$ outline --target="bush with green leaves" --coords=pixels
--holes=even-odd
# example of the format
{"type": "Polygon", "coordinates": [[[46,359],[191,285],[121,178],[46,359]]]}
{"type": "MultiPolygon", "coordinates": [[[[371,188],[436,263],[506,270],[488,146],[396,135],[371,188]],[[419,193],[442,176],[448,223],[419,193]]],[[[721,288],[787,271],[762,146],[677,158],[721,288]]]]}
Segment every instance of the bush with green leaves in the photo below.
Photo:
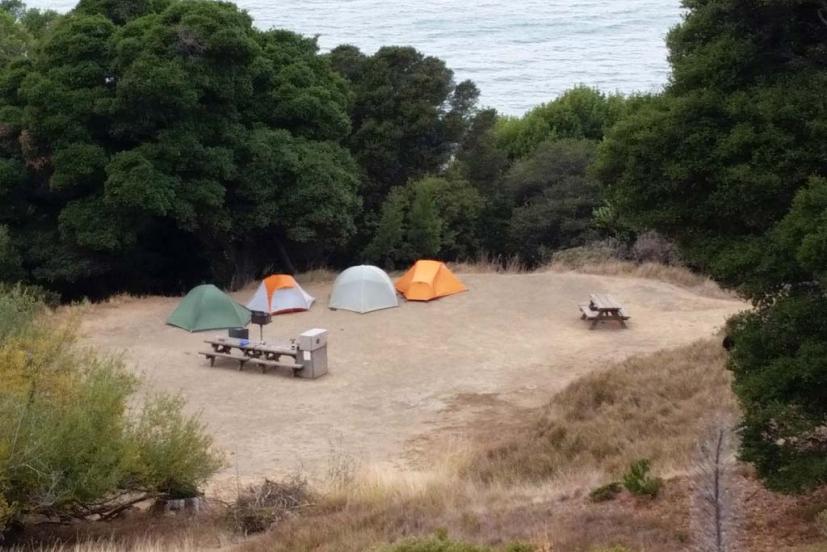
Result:
{"type": "Polygon", "coordinates": [[[200,487],[223,463],[197,418],[185,414],[183,401],[178,397],[153,394],[139,402],[134,398],[141,385],[119,358],[102,355],[78,344],[70,326],[49,322],[49,314],[31,293],[17,287],[0,291],[0,490],[0,535],[33,514],[55,521],[91,517],[107,519],[137,501],[155,498],[171,498],[195,495],[200,487]]]}
{"type": "Polygon", "coordinates": [[[661,479],[650,474],[650,461],[646,459],[641,459],[631,464],[627,472],[624,474],[622,479],[624,488],[635,496],[645,496],[651,498],[655,498],[659,492],[663,484],[661,479]]]}
{"type": "Polygon", "coordinates": [[[604,502],[612,500],[621,492],[623,487],[620,482],[610,482],[610,483],[600,486],[594,489],[589,493],[589,497],[592,502],[604,502]]]}

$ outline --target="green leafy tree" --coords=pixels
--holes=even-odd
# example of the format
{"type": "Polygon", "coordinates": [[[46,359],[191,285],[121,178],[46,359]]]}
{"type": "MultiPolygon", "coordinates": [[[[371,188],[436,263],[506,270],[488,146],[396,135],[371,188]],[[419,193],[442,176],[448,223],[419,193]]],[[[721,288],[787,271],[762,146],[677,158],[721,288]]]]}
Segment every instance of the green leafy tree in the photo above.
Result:
{"type": "Polygon", "coordinates": [[[33,39],[24,26],[19,23],[11,13],[0,8],[0,69],[11,61],[25,55],[31,47],[33,39]]]}
{"type": "Polygon", "coordinates": [[[479,193],[483,200],[482,210],[478,216],[479,225],[473,233],[477,242],[477,252],[495,256],[506,254],[509,246],[507,238],[512,205],[506,188],[503,184],[503,178],[510,165],[508,152],[499,146],[496,133],[499,117],[494,109],[486,109],[478,112],[471,121],[467,132],[457,151],[455,164],[451,167],[451,172],[459,173],[460,178],[468,181],[479,193]]]}
{"type": "Polygon", "coordinates": [[[348,141],[350,149],[364,172],[365,178],[363,194],[367,209],[378,208],[392,187],[406,184],[427,174],[439,173],[461,139],[473,113],[478,95],[477,87],[469,81],[455,84],[452,72],[443,61],[423,54],[410,47],[382,47],[372,56],[365,56],[352,46],[339,46],[328,55],[333,66],[349,79],[353,92],[351,115],[353,130],[348,141]]]}
{"type": "Polygon", "coordinates": [[[413,193],[407,227],[407,241],[412,256],[420,258],[433,258],[439,253],[442,243],[443,221],[438,212],[437,201],[434,188],[429,180],[423,180],[413,185],[413,193]]]}
{"type": "Polygon", "coordinates": [[[2,32],[0,36],[0,65],[20,55],[25,55],[34,44],[60,15],[55,10],[42,10],[35,8],[28,8],[21,0],[0,0],[0,28],[2,32]]]}
{"type": "Polygon", "coordinates": [[[744,413],[741,454],[743,459],[753,463],[769,487],[781,491],[798,491],[827,483],[827,437],[825,433],[825,413],[827,361],[827,326],[822,315],[827,304],[822,294],[795,294],[777,299],[771,306],[762,306],[756,311],[741,314],[728,322],[728,333],[735,343],[731,353],[730,365],[735,375],[735,389],[742,404],[744,413]]]}
{"type": "Polygon", "coordinates": [[[160,12],[171,4],[173,0],[80,0],[75,9],[75,12],[90,15],[101,15],[119,25],[123,24],[136,18],[152,13],[160,12]]]}
{"type": "Polygon", "coordinates": [[[248,15],[230,4],[197,0],[191,2],[84,0],[74,12],[53,22],[29,61],[14,63],[0,74],[0,197],[11,208],[0,214],[0,223],[9,227],[28,279],[73,294],[104,294],[124,287],[135,290],[179,290],[207,278],[228,283],[276,264],[291,270],[295,261],[320,262],[350,240],[359,210],[359,169],[342,143],[350,133],[347,84],[318,53],[315,41],[284,31],[257,31],[248,15]]]}
{"type": "Polygon", "coordinates": [[[409,255],[405,241],[406,231],[406,215],[410,207],[410,203],[407,191],[400,186],[391,190],[382,206],[381,215],[376,231],[363,254],[366,259],[383,265],[389,268],[394,268],[395,264],[408,261],[409,255]]]}
{"type": "Polygon", "coordinates": [[[464,180],[452,177],[437,177],[429,176],[403,187],[394,188],[384,203],[376,233],[364,252],[364,256],[368,261],[380,263],[390,268],[398,267],[424,257],[436,257],[447,260],[463,259],[471,257],[478,252],[479,246],[477,231],[485,203],[484,199],[474,187],[464,180]]]}
{"type": "Polygon", "coordinates": [[[469,123],[468,130],[461,143],[456,156],[458,165],[463,176],[482,193],[488,197],[492,197],[497,194],[501,179],[509,163],[507,152],[498,146],[495,131],[498,120],[497,112],[492,109],[486,109],[478,112],[469,123]]]}
{"type": "Polygon", "coordinates": [[[673,77],[664,94],[640,102],[610,132],[600,151],[597,171],[608,190],[612,205],[638,228],[653,228],[678,243],[686,260],[754,301],[760,308],[733,320],[728,328],[733,347],[730,365],[735,375],[734,387],[744,407],[742,456],[756,465],[762,478],[774,489],[797,490],[827,482],[827,441],[822,433],[827,424],[827,408],[817,390],[827,387],[827,371],[818,356],[827,341],[827,333],[815,313],[827,306],[823,277],[825,169],[827,154],[827,105],[822,97],[827,81],[822,5],[806,0],[753,2],[687,0],[688,16],[668,37],[673,77]]]}
{"type": "Polygon", "coordinates": [[[600,204],[601,192],[599,183],[587,172],[597,152],[595,142],[587,140],[561,140],[542,143],[532,155],[517,162],[506,176],[505,184],[510,193],[513,206],[509,226],[509,236],[512,251],[517,252],[525,263],[536,264],[546,261],[554,250],[582,245],[595,236],[593,229],[593,211],[600,204]]]}
{"type": "Polygon", "coordinates": [[[625,113],[626,99],[619,95],[607,95],[595,89],[581,85],[568,90],[554,100],[534,108],[519,118],[500,118],[496,132],[499,147],[506,152],[510,158],[520,158],[530,154],[544,141],[558,139],[584,139],[599,140],[603,138],[605,132],[625,113]]]}

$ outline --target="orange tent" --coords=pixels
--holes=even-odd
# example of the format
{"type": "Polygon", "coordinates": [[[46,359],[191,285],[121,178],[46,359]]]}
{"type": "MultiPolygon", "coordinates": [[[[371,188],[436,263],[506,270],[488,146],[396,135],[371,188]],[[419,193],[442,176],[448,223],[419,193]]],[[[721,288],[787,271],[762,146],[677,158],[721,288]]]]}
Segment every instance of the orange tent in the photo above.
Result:
{"type": "Polygon", "coordinates": [[[292,276],[279,274],[269,276],[262,281],[256,292],[247,305],[248,310],[278,314],[305,311],[310,309],[315,299],[302,289],[292,276]]]}
{"type": "Polygon", "coordinates": [[[460,280],[451,272],[443,262],[430,260],[419,260],[395,283],[396,289],[404,295],[406,299],[416,301],[427,301],[468,290],[460,280]]]}

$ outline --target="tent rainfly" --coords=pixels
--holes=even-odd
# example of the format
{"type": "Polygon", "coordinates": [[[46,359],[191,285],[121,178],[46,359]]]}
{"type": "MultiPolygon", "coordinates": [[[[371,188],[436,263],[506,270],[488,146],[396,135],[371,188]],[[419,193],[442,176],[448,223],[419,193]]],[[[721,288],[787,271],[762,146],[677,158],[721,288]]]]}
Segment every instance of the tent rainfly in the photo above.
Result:
{"type": "Polygon", "coordinates": [[[237,303],[229,296],[210,283],[193,288],[182,300],[178,306],[170,315],[167,320],[167,324],[192,332],[246,327],[249,323],[251,318],[250,311],[237,303]]]}
{"type": "Polygon", "coordinates": [[[396,283],[396,289],[404,295],[406,299],[414,301],[426,301],[466,291],[468,290],[463,284],[448,268],[443,262],[431,260],[418,260],[396,283]]]}
{"type": "Polygon", "coordinates": [[[329,302],[329,307],[335,310],[340,309],[353,311],[359,313],[366,313],[378,310],[397,307],[398,300],[395,288],[389,276],[377,266],[361,265],[351,267],[342,272],[335,280],[329,302]]]}
{"type": "Polygon", "coordinates": [[[247,304],[247,308],[253,311],[264,312],[274,314],[284,314],[309,310],[315,299],[303,290],[292,276],[280,274],[269,276],[262,281],[254,295],[247,304]]]}

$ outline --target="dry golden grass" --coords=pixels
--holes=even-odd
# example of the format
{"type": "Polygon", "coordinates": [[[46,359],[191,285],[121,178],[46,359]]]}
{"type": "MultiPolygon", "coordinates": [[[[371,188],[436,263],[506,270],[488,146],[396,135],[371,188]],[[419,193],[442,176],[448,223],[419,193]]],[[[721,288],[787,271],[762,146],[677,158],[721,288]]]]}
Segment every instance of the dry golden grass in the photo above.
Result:
{"type": "MultiPolygon", "coordinates": [[[[494,546],[517,541],[534,545],[538,551],[582,552],[622,546],[631,551],[678,552],[692,549],[690,518],[691,475],[684,475],[692,464],[693,451],[708,422],[736,411],[719,341],[711,338],[685,347],[633,358],[576,381],[540,409],[523,411],[505,423],[479,433],[479,440],[466,455],[450,454],[448,459],[433,458],[433,470],[418,472],[360,466],[350,459],[333,455],[328,484],[312,507],[282,521],[265,533],[233,543],[219,511],[189,522],[166,516],[158,518],[137,517],[110,525],[96,525],[63,547],[45,545],[20,550],[59,552],[162,551],[185,552],[214,549],[239,552],[361,552],[410,537],[446,532],[453,539],[494,546]],[[657,500],[639,500],[625,493],[612,502],[593,504],[588,499],[588,490],[623,471],[632,460],[642,457],[652,458],[656,470],[669,479],[657,500]],[[490,445],[491,434],[508,435],[490,445]]],[[[798,552],[821,552],[825,550],[810,518],[826,503],[824,492],[803,502],[794,497],[778,497],[767,491],[744,470],[741,482],[750,504],[744,549],[766,552],[782,549],[798,552]]]]}
{"type": "Polygon", "coordinates": [[[572,263],[565,260],[552,262],[545,270],[564,272],[572,271],[587,274],[635,277],[656,280],[669,283],[689,289],[700,295],[716,298],[732,298],[734,294],[720,288],[714,281],[707,277],[680,266],[671,266],[652,262],[639,263],[609,259],[597,261],[588,261],[572,263]]]}
{"type": "Polygon", "coordinates": [[[60,526],[36,526],[28,528],[24,534],[18,536],[18,544],[8,549],[12,552],[192,552],[203,550],[216,550],[225,548],[237,541],[224,522],[225,512],[221,503],[211,501],[208,508],[198,513],[157,514],[146,511],[130,511],[122,517],[108,522],[86,522],[60,526]]]}
{"type": "Polygon", "coordinates": [[[311,269],[296,275],[296,279],[299,283],[326,282],[335,280],[336,276],[338,275],[338,271],[325,267],[321,267],[319,268],[311,269]]]}
{"type": "MultiPolygon", "coordinates": [[[[492,430],[509,437],[494,445],[479,445],[467,455],[433,463],[439,468],[427,473],[362,471],[336,479],[345,483],[333,485],[315,511],[282,524],[273,531],[238,546],[240,552],[289,551],[362,551],[412,535],[427,535],[444,528],[451,536],[480,544],[499,544],[513,539],[556,550],[581,550],[621,543],[647,550],[678,550],[685,535],[688,512],[685,485],[667,485],[663,499],[646,508],[590,506],[585,498],[590,486],[624,470],[631,461],[643,457],[651,458],[661,474],[679,473],[688,469],[697,441],[711,418],[735,409],[724,364],[725,356],[717,340],[705,340],[682,348],[634,358],[576,382],[555,397],[547,407],[513,419],[506,431],[502,425],[492,430]]],[[[483,432],[481,441],[491,438],[483,432]]]]}
{"type": "Polygon", "coordinates": [[[734,294],[722,289],[709,277],[696,273],[685,267],[652,262],[640,263],[616,259],[611,248],[596,246],[588,246],[557,252],[550,263],[533,269],[528,267],[517,257],[503,258],[482,253],[478,258],[450,264],[453,270],[462,273],[504,273],[515,274],[519,273],[552,271],[559,272],[575,272],[600,275],[636,277],[662,281],[686,288],[704,296],[718,298],[732,298],[734,294]]]}
{"type": "Polygon", "coordinates": [[[513,274],[529,272],[530,270],[517,256],[505,257],[494,256],[484,253],[479,255],[476,259],[467,260],[461,262],[451,263],[451,267],[455,272],[468,273],[506,273],[513,274]]]}
{"type": "Polygon", "coordinates": [[[509,436],[487,447],[469,460],[465,470],[468,476],[486,481],[515,481],[549,479],[599,480],[618,476],[635,459],[649,458],[660,473],[671,474],[684,470],[690,461],[699,436],[714,418],[733,413],[736,407],[725,365],[726,353],[716,339],[698,341],[688,346],[629,359],[610,369],[588,375],[572,384],[555,397],[529,424],[516,424],[508,432],[498,431],[509,436]]]}
{"type": "Polygon", "coordinates": [[[105,540],[92,540],[70,545],[46,545],[30,548],[11,548],[10,552],[94,552],[194,552],[205,549],[191,541],[184,540],[174,543],[150,539],[140,541],[127,544],[119,541],[105,540]]]}

